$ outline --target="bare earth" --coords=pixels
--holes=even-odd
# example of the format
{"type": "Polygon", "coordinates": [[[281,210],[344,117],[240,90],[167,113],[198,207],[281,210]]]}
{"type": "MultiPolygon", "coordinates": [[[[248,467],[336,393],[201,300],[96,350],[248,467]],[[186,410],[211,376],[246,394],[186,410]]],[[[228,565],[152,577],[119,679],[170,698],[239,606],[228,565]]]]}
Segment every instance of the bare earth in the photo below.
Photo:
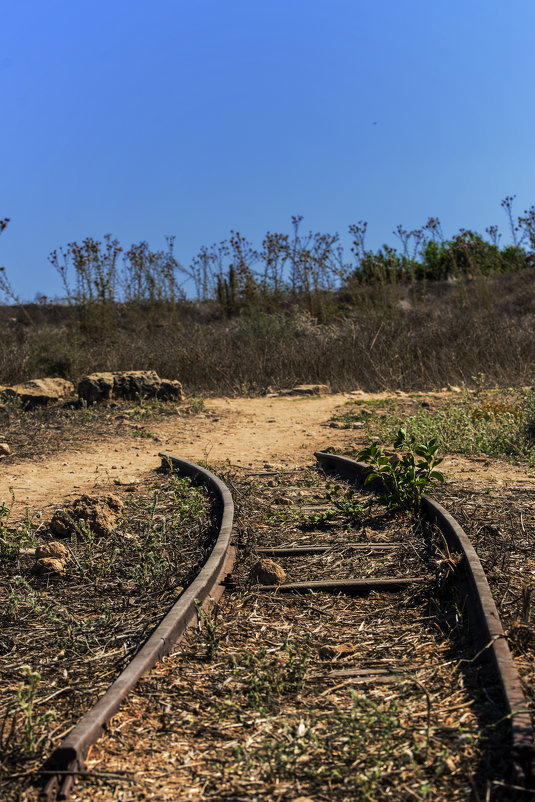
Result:
{"type": "MultiPolygon", "coordinates": [[[[361,431],[329,428],[329,418],[350,399],[361,400],[388,396],[384,394],[369,395],[359,392],[316,397],[222,398],[207,400],[204,412],[195,416],[166,418],[163,422],[150,422],[150,430],[157,439],[138,439],[111,437],[96,440],[80,449],[18,462],[6,466],[0,480],[0,500],[9,500],[11,486],[16,498],[15,512],[21,513],[27,505],[35,510],[46,510],[58,505],[70,496],[111,486],[115,483],[127,484],[146,474],[159,464],[158,452],[164,452],[196,462],[201,461],[216,465],[226,462],[255,470],[309,464],[313,461],[313,452],[330,447],[346,448],[360,444],[362,437],[361,431]]],[[[448,479],[463,483],[467,482],[482,483],[489,487],[509,485],[535,488],[533,471],[526,473],[526,469],[495,460],[449,457],[444,462],[443,469],[448,479]]]]}

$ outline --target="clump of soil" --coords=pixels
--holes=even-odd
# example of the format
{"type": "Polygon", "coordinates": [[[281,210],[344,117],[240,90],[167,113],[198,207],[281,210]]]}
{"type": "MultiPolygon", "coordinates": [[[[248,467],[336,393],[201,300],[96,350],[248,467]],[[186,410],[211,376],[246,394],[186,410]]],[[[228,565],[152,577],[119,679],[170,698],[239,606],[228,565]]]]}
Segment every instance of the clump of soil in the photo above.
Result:
{"type": "Polygon", "coordinates": [[[50,529],[57,537],[67,538],[80,532],[80,528],[85,526],[98,536],[108,536],[112,534],[117,525],[118,517],[124,507],[123,503],[119,497],[112,495],[97,497],[91,497],[87,495],[83,495],[56,511],[50,523],[50,529]]]}
{"type": "Polygon", "coordinates": [[[62,560],[50,557],[46,557],[37,560],[32,569],[32,573],[40,575],[63,575],[65,572],[65,566],[62,560]]]}
{"type": "Polygon", "coordinates": [[[51,541],[47,543],[39,545],[36,549],[35,555],[37,560],[49,558],[60,560],[67,563],[70,559],[70,553],[66,546],[57,541],[51,541]]]}

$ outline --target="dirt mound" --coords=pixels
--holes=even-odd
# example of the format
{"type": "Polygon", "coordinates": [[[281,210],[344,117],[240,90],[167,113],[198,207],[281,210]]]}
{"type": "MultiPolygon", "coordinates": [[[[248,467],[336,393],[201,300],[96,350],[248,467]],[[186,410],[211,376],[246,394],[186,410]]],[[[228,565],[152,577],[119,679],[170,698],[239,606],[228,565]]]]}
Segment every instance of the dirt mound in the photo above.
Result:
{"type": "Polygon", "coordinates": [[[97,536],[110,536],[117,525],[117,517],[123,507],[122,501],[117,497],[111,495],[98,498],[83,495],[56,511],[50,523],[50,529],[57,537],[67,538],[80,531],[84,524],[97,536]]]}

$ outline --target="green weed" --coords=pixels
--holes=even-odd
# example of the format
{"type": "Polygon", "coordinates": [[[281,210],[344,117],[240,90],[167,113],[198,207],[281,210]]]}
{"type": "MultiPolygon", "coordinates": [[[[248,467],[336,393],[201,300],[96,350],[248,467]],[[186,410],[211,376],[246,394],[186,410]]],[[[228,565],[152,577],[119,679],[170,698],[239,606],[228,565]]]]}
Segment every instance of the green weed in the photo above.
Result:
{"type": "Polygon", "coordinates": [[[181,404],[179,410],[180,414],[185,415],[193,415],[198,414],[204,411],[205,405],[203,397],[192,397],[187,399],[185,403],[181,404]]]}
{"type": "Polygon", "coordinates": [[[176,475],[173,476],[172,490],[175,506],[176,517],[183,521],[191,520],[197,518],[203,513],[205,506],[205,499],[201,490],[193,486],[189,477],[179,477],[176,475]]]}
{"type": "Polygon", "coordinates": [[[302,688],[310,655],[306,648],[299,652],[295,644],[287,640],[282,648],[287,655],[286,659],[270,655],[264,647],[260,648],[257,653],[245,653],[241,658],[240,663],[236,669],[235,674],[242,684],[243,691],[246,701],[249,706],[262,712],[275,709],[281,696],[298,695],[302,688]]]}
{"type": "Polygon", "coordinates": [[[206,646],[206,662],[212,662],[219,649],[221,639],[220,632],[224,619],[219,613],[219,604],[212,604],[211,608],[208,613],[204,612],[200,603],[196,600],[195,605],[200,626],[201,624],[204,637],[204,642],[206,646]]]}
{"type": "Polygon", "coordinates": [[[15,498],[14,493],[10,487],[11,501],[8,505],[4,500],[0,505],[0,558],[8,558],[12,559],[18,557],[22,549],[34,546],[36,542],[36,538],[34,532],[35,520],[40,518],[40,514],[32,512],[29,507],[26,510],[26,517],[24,521],[12,526],[8,524],[15,498]]]}
{"type": "Polygon", "coordinates": [[[22,727],[23,749],[29,755],[34,755],[37,731],[40,725],[45,723],[56,715],[51,711],[39,715],[35,715],[34,708],[35,698],[41,677],[40,673],[33,671],[28,665],[22,668],[23,676],[23,681],[16,691],[16,702],[23,716],[22,727]]]}
{"type": "Polygon", "coordinates": [[[332,502],[337,509],[352,519],[356,519],[364,512],[364,508],[356,498],[354,490],[349,488],[342,492],[343,488],[339,485],[333,485],[327,484],[326,487],[327,492],[326,497],[327,501],[332,502]]]}
{"type": "Polygon", "coordinates": [[[442,474],[435,467],[443,461],[437,455],[439,446],[435,437],[427,441],[418,441],[414,435],[408,435],[406,429],[400,427],[393,442],[393,448],[405,450],[402,456],[395,454],[390,457],[385,455],[383,447],[375,443],[361,450],[356,458],[365,462],[369,467],[365,482],[369,483],[375,480],[380,480],[382,489],[379,493],[380,500],[385,503],[389,511],[404,510],[415,512],[419,509],[422,496],[427,490],[445,480],[442,474]]]}
{"type": "Polygon", "coordinates": [[[146,429],[142,428],[144,429],[140,429],[133,432],[133,436],[137,438],[152,439],[153,439],[157,436],[152,433],[146,429]]]}

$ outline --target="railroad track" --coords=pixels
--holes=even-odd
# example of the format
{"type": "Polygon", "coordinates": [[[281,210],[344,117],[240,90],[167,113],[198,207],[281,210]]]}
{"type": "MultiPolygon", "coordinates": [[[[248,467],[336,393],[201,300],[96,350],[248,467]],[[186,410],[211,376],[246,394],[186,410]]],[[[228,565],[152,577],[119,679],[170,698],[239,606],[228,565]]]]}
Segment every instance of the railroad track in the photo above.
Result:
{"type": "Polygon", "coordinates": [[[95,706],[91,708],[44,764],[42,774],[49,777],[42,793],[47,798],[67,799],[71,792],[75,776],[83,771],[88,750],[100,737],[104,729],[123,701],[141,677],[149,671],[173,646],[197,617],[199,605],[204,605],[209,598],[217,600],[223,591],[222,581],[232,568],[235,556],[235,549],[231,541],[231,535],[234,507],[230,491],[215,475],[195,464],[173,457],[163,458],[163,467],[171,460],[174,468],[182,474],[191,478],[192,483],[203,485],[211,495],[217,510],[218,530],[216,542],[208,559],[197,577],[184,591],[177,602],[162,620],[136,655],[95,706]]]}
{"type": "MultiPolygon", "coordinates": [[[[90,710],[44,764],[45,797],[65,799],[72,793],[75,776],[83,777],[88,749],[97,741],[131,689],[184,634],[189,626],[215,615],[207,630],[216,649],[215,624],[222,619],[212,606],[227,589],[221,613],[240,610],[236,623],[230,623],[225,643],[234,669],[225,660],[217,689],[234,683],[234,696],[261,715],[279,708],[281,700],[300,693],[308,698],[332,699],[341,716],[328,745],[341,764],[359,759],[347,751],[347,732],[336,730],[341,720],[354,727],[356,701],[347,716],[340,696],[350,688],[365,688],[370,695],[384,688],[404,692],[410,687],[419,698],[412,709],[418,736],[404,751],[411,756],[416,744],[426,758],[440,747],[439,736],[433,734],[433,717],[437,717],[436,732],[447,731],[444,721],[457,709],[492,734],[481,748],[492,750],[493,732],[502,748],[490,761],[499,763],[497,774],[513,788],[533,788],[534,752],[531,718],[483,569],[465,533],[438,503],[426,497],[423,508],[430,523],[399,532],[394,527],[374,538],[375,529],[355,523],[365,515],[351,488],[366,466],[335,455],[317,453],[324,496],[319,504],[311,471],[276,477],[263,518],[243,521],[232,539],[233,500],[229,489],[211,473],[198,466],[162,454],[174,468],[206,486],[218,505],[218,537],[213,551],[201,572],[95,707],[90,710]],[[257,584],[259,560],[273,560],[287,572],[283,582],[257,584]],[[476,695],[492,697],[491,710],[464,700],[475,671],[476,695]],[[469,612],[469,636],[457,637],[456,630],[462,606],[469,612]],[[452,657],[442,630],[453,627],[456,655],[452,657]],[[444,610],[447,598],[455,610],[453,626],[444,610]],[[230,576],[236,552],[235,539],[241,553],[235,572],[230,576]],[[306,657],[299,657],[299,646],[308,642],[306,657]],[[330,474],[350,479],[347,485],[337,478],[333,486],[330,474]],[[251,631],[243,632],[242,619],[251,622],[251,631]],[[276,688],[269,676],[280,678],[276,688]],[[383,622],[392,616],[393,626],[383,622]]],[[[325,781],[330,795],[313,798],[359,798],[359,787],[332,786],[335,769],[325,781]]],[[[311,715],[307,725],[301,717],[297,732],[306,752],[307,726],[316,744],[324,721],[311,715]]],[[[257,508],[254,495],[247,487],[264,479],[251,473],[247,482],[235,489],[241,507],[257,508]]],[[[187,685],[189,656],[186,649],[179,666],[187,685]]],[[[292,776],[288,788],[300,777],[301,763],[291,763],[292,776]]],[[[474,768],[469,790],[477,798],[478,770],[474,768]]],[[[463,777],[451,798],[463,798],[463,777]]],[[[361,714],[385,710],[376,702],[361,714]]],[[[238,798],[222,788],[220,798],[238,798]]],[[[244,787],[241,791],[253,800],[254,793],[244,787]]],[[[211,710],[208,692],[204,689],[207,710],[211,710]]],[[[229,714],[235,715],[236,704],[228,706],[229,714]]],[[[304,787],[310,778],[305,772],[304,787]]]]}

